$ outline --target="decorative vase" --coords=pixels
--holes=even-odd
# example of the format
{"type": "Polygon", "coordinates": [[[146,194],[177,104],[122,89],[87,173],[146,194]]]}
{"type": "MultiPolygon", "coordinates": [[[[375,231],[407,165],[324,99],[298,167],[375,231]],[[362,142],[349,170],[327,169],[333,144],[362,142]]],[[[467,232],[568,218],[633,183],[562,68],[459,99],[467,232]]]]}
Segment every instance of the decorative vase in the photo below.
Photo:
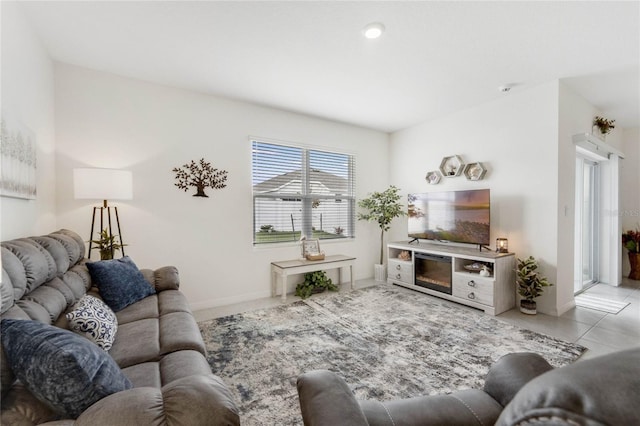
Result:
{"type": "Polygon", "coordinates": [[[640,280],[640,252],[628,252],[630,267],[629,279],[636,280],[640,280]]]}
{"type": "Polygon", "coordinates": [[[375,281],[378,282],[385,282],[386,280],[386,268],[384,264],[374,264],[374,273],[375,281]]]}
{"type": "Polygon", "coordinates": [[[522,299],[520,302],[520,310],[521,312],[529,315],[533,315],[537,314],[537,307],[536,302],[532,300],[522,299]]]}

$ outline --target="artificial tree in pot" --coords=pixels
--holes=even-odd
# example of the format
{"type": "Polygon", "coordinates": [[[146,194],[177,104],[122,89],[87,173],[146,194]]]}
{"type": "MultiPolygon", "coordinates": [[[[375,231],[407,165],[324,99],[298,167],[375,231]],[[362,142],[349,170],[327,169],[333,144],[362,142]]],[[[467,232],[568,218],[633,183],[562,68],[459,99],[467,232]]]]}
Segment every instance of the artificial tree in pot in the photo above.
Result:
{"type": "Polygon", "coordinates": [[[523,298],[520,302],[520,311],[526,314],[536,314],[538,309],[534,299],[543,294],[543,287],[554,285],[548,281],[547,278],[539,274],[538,270],[538,263],[534,257],[530,256],[525,259],[517,259],[517,267],[516,271],[517,275],[518,294],[523,298]]]}
{"type": "Polygon", "coordinates": [[[375,265],[375,275],[376,281],[384,281],[385,277],[385,271],[383,262],[384,246],[384,233],[390,229],[390,225],[393,219],[406,214],[404,208],[400,202],[399,188],[392,185],[383,192],[373,192],[369,197],[362,199],[358,202],[359,207],[368,210],[363,213],[358,213],[358,219],[361,220],[376,222],[381,229],[380,242],[380,256],[379,264],[375,265]]]}

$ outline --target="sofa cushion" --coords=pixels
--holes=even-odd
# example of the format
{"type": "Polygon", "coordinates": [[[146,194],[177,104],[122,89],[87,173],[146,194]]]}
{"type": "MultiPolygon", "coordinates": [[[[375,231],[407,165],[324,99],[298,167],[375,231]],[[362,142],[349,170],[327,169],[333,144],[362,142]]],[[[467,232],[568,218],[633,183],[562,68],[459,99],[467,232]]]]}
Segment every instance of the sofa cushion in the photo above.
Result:
{"type": "Polygon", "coordinates": [[[19,379],[36,397],[64,415],[75,418],[97,401],[110,394],[131,388],[132,385],[109,355],[94,344],[73,332],[31,320],[23,320],[3,319],[0,324],[2,334],[1,338],[9,364],[14,373],[19,379]]]}
{"type": "Polygon", "coordinates": [[[151,319],[159,317],[158,304],[158,298],[159,294],[155,295],[149,296],[117,312],[116,316],[120,325],[145,319],[151,319]]]}
{"type": "Polygon", "coordinates": [[[102,297],[107,304],[116,312],[150,295],[155,294],[155,290],[151,285],[144,277],[133,261],[127,256],[118,259],[106,260],[86,264],[91,275],[92,280],[98,288],[102,297]]]}
{"type": "Polygon", "coordinates": [[[150,318],[124,324],[120,323],[118,333],[109,354],[122,369],[138,363],[153,361],[157,361],[161,355],[160,351],[159,322],[158,318],[150,318]]]}
{"type": "Polygon", "coordinates": [[[106,351],[110,349],[114,342],[118,326],[117,318],[113,312],[104,302],[97,298],[89,295],[86,295],[76,303],[71,311],[66,314],[69,329],[76,333],[87,338],[106,351]]]}
{"type": "Polygon", "coordinates": [[[60,416],[51,407],[38,399],[20,382],[16,382],[11,388],[11,392],[2,401],[2,409],[0,413],[0,424],[5,425],[39,425],[56,419],[60,416]]]}

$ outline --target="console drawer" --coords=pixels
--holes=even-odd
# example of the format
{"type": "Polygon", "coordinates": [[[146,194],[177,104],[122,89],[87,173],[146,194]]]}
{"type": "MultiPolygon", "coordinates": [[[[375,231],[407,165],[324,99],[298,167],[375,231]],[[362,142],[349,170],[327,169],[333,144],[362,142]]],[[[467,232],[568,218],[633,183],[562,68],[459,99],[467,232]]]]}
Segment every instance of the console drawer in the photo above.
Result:
{"type": "Polygon", "coordinates": [[[467,275],[454,275],[453,280],[453,296],[459,297],[489,306],[493,306],[494,284],[493,280],[489,280],[478,277],[471,277],[467,275]]]}
{"type": "Polygon", "coordinates": [[[411,262],[392,260],[390,259],[388,263],[388,279],[397,281],[401,281],[405,283],[412,284],[413,282],[413,265],[411,262]]]}

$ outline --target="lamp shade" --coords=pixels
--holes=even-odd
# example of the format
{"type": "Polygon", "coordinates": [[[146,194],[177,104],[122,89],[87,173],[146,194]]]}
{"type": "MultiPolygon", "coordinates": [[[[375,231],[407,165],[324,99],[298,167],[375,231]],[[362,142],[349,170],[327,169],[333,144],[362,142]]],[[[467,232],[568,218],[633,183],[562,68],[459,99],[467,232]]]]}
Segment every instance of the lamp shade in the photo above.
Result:
{"type": "Polygon", "coordinates": [[[78,168],[73,170],[74,192],[74,199],[81,199],[116,200],[128,200],[133,198],[132,189],[132,172],[126,170],[91,168],[78,168]]]}

